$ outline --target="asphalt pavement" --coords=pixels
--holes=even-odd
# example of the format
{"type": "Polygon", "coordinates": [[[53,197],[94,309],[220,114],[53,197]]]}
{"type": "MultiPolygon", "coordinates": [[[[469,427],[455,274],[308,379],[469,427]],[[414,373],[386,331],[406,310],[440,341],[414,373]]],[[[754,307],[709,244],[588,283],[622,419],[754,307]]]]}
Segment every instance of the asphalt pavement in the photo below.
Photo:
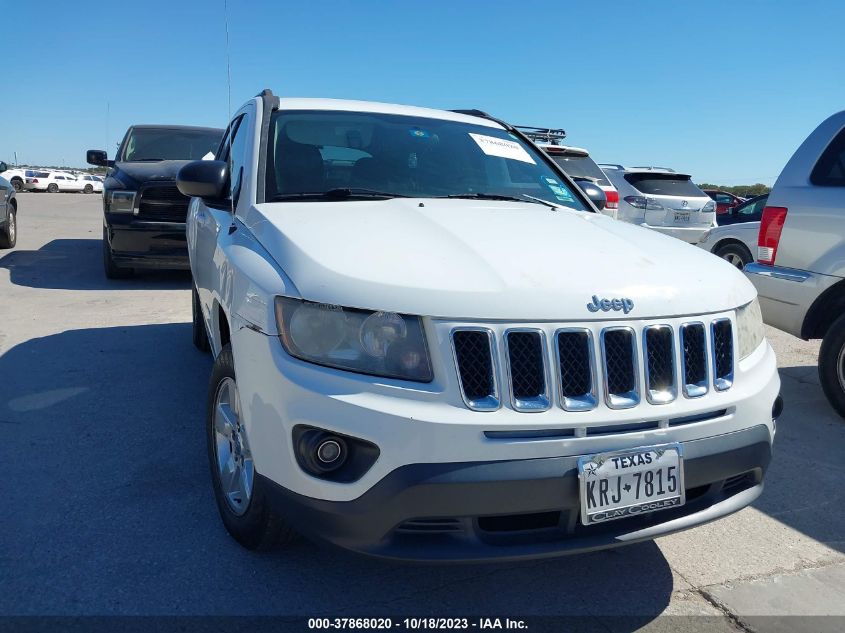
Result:
{"type": "MultiPolygon", "coordinates": [[[[5,512],[0,513],[0,615],[380,615],[577,615],[588,621],[599,616],[638,616],[634,619],[598,620],[606,630],[658,629],[670,620],[659,615],[712,616],[712,626],[724,630],[841,630],[844,619],[783,620],[779,615],[845,615],[845,425],[823,398],[815,368],[819,342],[804,342],[770,328],[767,333],[778,354],[786,408],[779,422],[774,457],[764,493],[753,506],[722,520],[666,538],[610,551],[534,563],[464,566],[426,566],[386,563],[300,541],[287,548],[264,554],[245,552],[229,538],[219,521],[210,486],[204,441],[204,407],[211,360],[191,346],[189,276],[184,273],[149,274],[122,281],[107,281],[102,274],[100,195],[19,194],[19,245],[0,254],[0,493],[5,512]]],[[[672,631],[693,625],[695,618],[672,619],[672,631]]]]}

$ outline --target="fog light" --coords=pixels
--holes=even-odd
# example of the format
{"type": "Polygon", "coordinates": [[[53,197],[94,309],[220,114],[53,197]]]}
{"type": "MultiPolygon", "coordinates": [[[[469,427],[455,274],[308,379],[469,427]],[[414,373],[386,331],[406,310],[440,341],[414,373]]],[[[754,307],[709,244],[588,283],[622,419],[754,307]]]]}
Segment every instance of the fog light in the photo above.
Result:
{"type": "Polygon", "coordinates": [[[329,439],[321,442],[318,446],[316,452],[317,459],[321,462],[327,465],[332,465],[344,456],[344,451],[338,440],[334,439],[329,439]]]}

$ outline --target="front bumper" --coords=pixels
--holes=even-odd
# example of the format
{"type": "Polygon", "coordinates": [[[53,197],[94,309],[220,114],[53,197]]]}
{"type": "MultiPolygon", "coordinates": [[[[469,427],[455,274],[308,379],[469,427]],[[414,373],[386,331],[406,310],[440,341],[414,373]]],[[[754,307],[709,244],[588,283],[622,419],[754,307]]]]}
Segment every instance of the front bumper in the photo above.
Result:
{"type": "Polygon", "coordinates": [[[184,223],[153,222],[141,221],[126,216],[106,222],[109,244],[115,264],[126,267],[153,269],[189,269],[189,263],[184,223]]]}
{"type": "Polygon", "coordinates": [[[684,227],[672,226],[650,225],[643,222],[640,226],[651,229],[656,231],[682,240],[692,244],[697,244],[706,232],[713,228],[712,225],[684,227]]]}
{"type": "Polygon", "coordinates": [[[506,561],[549,557],[603,549],[650,539],[712,521],[749,505],[763,490],[763,478],[771,458],[771,435],[768,426],[760,425],[745,430],[683,443],[686,504],[676,509],[660,511],[586,527],[579,522],[578,456],[492,462],[417,464],[396,468],[358,499],[340,502],[320,500],[297,494],[261,477],[273,508],[302,533],[360,553],[392,559],[463,562],[486,560],[506,561]]]}

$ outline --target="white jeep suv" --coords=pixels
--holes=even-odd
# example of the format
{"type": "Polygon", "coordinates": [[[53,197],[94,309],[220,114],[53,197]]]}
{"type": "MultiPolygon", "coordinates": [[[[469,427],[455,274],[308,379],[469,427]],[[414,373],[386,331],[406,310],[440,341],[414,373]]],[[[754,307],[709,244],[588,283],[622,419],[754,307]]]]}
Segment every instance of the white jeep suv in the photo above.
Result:
{"type": "Polygon", "coordinates": [[[400,559],[467,560],[535,558],[603,548],[649,539],[716,519],[750,504],[762,491],[780,405],[775,355],[765,340],[754,288],[737,269],[699,249],[601,215],[556,164],[513,127],[489,118],[406,106],[323,99],[280,99],[265,91],[238,110],[215,160],[189,163],[181,169],[176,183],[191,200],[186,229],[194,288],[194,339],[199,348],[211,347],[215,358],[208,398],[207,435],[213,486],[223,523],[234,538],[248,548],[267,546],[298,532],[366,554],[400,559]]]}

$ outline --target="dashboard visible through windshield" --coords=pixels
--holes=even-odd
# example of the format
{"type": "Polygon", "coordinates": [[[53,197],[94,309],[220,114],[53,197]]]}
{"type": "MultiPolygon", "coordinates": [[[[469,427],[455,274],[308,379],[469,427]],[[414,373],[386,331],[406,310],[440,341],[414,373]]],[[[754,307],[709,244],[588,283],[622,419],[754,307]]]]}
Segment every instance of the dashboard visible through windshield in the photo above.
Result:
{"type": "Polygon", "coordinates": [[[266,183],[267,200],[318,200],[327,197],[403,197],[434,198],[443,197],[516,200],[531,202],[543,201],[549,205],[581,210],[588,209],[579,197],[544,160],[537,149],[501,128],[446,120],[390,114],[340,111],[280,111],[273,115],[269,132],[266,183]]]}

